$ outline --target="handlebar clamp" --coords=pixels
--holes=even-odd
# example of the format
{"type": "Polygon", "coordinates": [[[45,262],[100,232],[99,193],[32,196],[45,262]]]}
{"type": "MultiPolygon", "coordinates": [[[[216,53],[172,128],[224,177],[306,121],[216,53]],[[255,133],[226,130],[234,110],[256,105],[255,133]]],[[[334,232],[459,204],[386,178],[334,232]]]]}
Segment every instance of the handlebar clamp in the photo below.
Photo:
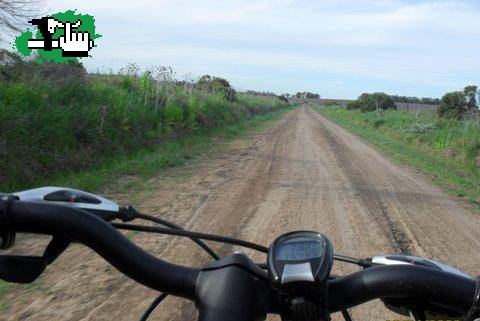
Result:
{"type": "Polygon", "coordinates": [[[323,289],[313,293],[299,293],[299,295],[285,295],[280,294],[280,304],[281,308],[280,312],[282,320],[289,321],[299,320],[312,321],[330,321],[330,315],[327,309],[325,300],[326,298],[325,290],[323,289]]]}
{"type": "Polygon", "coordinates": [[[11,206],[15,199],[14,195],[8,194],[0,194],[0,250],[8,249],[14,245],[15,241],[15,232],[11,228],[9,222],[11,211],[11,206]]]}

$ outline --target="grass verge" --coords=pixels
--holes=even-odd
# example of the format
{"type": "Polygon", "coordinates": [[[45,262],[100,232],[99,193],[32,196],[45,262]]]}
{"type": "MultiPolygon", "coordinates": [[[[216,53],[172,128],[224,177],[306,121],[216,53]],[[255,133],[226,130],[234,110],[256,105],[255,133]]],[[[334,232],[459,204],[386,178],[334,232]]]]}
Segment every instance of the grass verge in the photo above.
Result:
{"type": "MultiPolygon", "coordinates": [[[[154,176],[165,168],[179,166],[193,159],[197,156],[205,153],[226,140],[230,140],[250,132],[255,129],[261,128],[270,121],[275,121],[296,107],[291,106],[269,113],[255,116],[240,123],[202,131],[168,139],[151,148],[140,149],[129,155],[116,156],[107,158],[99,164],[87,170],[76,172],[59,173],[38,179],[31,188],[48,185],[66,186],[89,191],[97,191],[123,177],[139,178],[141,180],[147,179],[154,176]]],[[[123,189],[138,183],[136,179],[129,179],[118,183],[123,189]]]]}
{"type": "Polygon", "coordinates": [[[169,139],[192,134],[202,135],[205,131],[242,122],[252,117],[286,107],[288,103],[276,96],[254,95],[236,92],[224,78],[205,76],[196,81],[190,80],[175,80],[172,68],[159,67],[140,72],[139,67],[133,64],[117,73],[101,74],[87,73],[80,63],[52,64],[40,64],[22,59],[11,53],[0,50],[0,160],[0,190],[16,190],[29,187],[43,177],[48,177],[59,172],[84,171],[103,163],[106,158],[132,154],[142,149],[150,148],[169,139]]]}
{"type": "Polygon", "coordinates": [[[470,204],[474,204],[476,208],[480,210],[480,169],[475,161],[480,143],[480,133],[478,125],[468,124],[459,122],[446,124],[436,118],[432,112],[423,112],[415,114],[411,112],[393,110],[386,112],[379,118],[375,112],[369,113],[362,113],[358,111],[351,111],[338,107],[328,107],[313,105],[311,107],[324,116],[371,143],[395,161],[412,166],[425,174],[448,193],[461,198],[470,204]]]}

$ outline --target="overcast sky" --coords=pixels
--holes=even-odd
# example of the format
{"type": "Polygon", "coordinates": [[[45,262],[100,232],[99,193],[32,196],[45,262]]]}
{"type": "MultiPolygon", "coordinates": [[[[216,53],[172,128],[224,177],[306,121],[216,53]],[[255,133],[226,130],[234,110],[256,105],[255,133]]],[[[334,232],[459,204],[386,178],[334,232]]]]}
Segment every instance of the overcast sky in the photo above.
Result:
{"type": "Polygon", "coordinates": [[[480,84],[480,0],[432,0],[428,1],[398,0],[223,0],[194,1],[176,0],[149,1],[145,0],[113,1],[46,0],[47,13],[53,13],[71,8],[96,17],[97,32],[103,35],[92,52],[92,58],[83,60],[88,69],[115,70],[131,62],[139,64],[142,68],[155,65],[168,65],[176,69],[178,79],[189,73],[194,77],[208,74],[226,77],[236,88],[272,91],[279,93],[309,90],[331,98],[353,98],[364,92],[383,91],[394,94],[439,97],[447,91],[458,90],[469,84],[480,84]]]}

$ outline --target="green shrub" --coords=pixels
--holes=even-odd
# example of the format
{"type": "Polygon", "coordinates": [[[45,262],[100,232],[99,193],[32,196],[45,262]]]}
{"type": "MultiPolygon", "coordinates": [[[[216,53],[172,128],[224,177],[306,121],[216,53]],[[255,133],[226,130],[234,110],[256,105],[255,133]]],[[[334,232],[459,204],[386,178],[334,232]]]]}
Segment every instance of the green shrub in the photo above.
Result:
{"type": "Polygon", "coordinates": [[[442,98],[441,103],[437,111],[440,117],[446,118],[461,119],[464,114],[467,110],[467,101],[465,97],[464,93],[456,91],[458,92],[453,92],[445,94],[442,98]]]}
{"type": "Polygon", "coordinates": [[[347,109],[352,110],[358,109],[363,112],[367,112],[372,111],[379,109],[383,110],[392,109],[396,109],[396,106],[392,98],[384,93],[378,93],[369,94],[363,93],[358,99],[347,104],[347,109]]]}
{"type": "MultiPolygon", "coordinates": [[[[196,88],[195,84],[174,82],[170,68],[163,68],[139,74],[138,67],[132,65],[118,74],[87,74],[80,66],[64,64],[60,67],[47,64],[41,65],[13,59],[0,67],[9,75],[8,79],[0,78],[0,181],[0,190],[11,190],[16,187],[31,185],[40,176],[86,169],[106,157],[128,154],[138,149],[151,146],[168,137],[173,137],[194,131],[207,130],[241,121],[253,116],[284,107],[285,103],[275,98],[263,98],[227,93],[221,90],[205,91],[196,88]]],[[[222,81],[214,80],[215,84],[228,85],[222,81]]]]}
{"type": "Polygon", "coordinates": [[[199,79],[195,85],[197,89],[208,92],[221,93],[224,97],[228,101],[232,102],[236,100],[236,91],[231,86],[228,81],[223,78],[217,77],[212,77],[208,75],[204,75],[199,79]]]}
{"type": "Polygon", "coordinates": [[[364,112],[373,111],[377,109],[387,110],[388,109],[396,109],[396,106],[393,100],[389,96],[384,93],[377,93],[370,94],[362,94],[359,98],[360,102],[361,102],[360,106],[360,110],[364,112]]]}
{"type": "Polygon", "coordinates": [[[359,100],[356,100],[352,101],[348,103],[347,102],[346,108],[349,110],[356,110],[361,108],[362,102],[359,100]]]}
{"type": "Polygon", "coordinates": [[[376,118],[373,124],[374,126],[374,128],[378,128],[384,124],[385,122],[383,118],[376,118]]]}
{"type": "Polygon", "coordinates": [[[330,101],[332,102],[328,102],[324,104],[324,106],[331,107],[339,107],[341,106],[338,102],[334,101],[330,101]]]}

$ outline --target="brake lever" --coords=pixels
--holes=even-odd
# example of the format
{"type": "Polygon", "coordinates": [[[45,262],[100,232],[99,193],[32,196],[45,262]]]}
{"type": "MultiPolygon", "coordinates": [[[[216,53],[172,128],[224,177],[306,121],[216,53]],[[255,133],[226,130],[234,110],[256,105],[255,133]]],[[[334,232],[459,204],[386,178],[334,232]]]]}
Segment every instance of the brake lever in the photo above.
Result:
{"type": "Polygon", "coordinates": [[[71,242],[62,237],[54,236],[45,250],[43,256],[38,257],[32,256],[26,256],[4,255],[0,256],[0,279],[8,282],[19,283],[30,283],[34,281],[44,272],[45,268],[59,257],[65,250],[71,242]]]}

